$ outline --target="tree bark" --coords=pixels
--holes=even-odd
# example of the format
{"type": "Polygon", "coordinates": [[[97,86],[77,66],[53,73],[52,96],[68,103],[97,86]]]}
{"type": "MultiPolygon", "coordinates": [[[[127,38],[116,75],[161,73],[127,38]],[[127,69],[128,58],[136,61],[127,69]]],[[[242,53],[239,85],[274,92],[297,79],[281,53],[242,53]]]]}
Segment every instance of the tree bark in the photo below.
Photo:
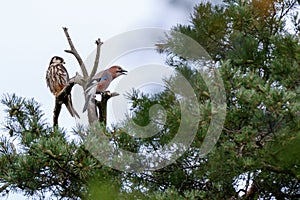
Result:
{"type": "Polygon", "coordinates": [[[108,91],[106,91],[102,94],[102,98],[101,101],[96,101],[96,107],[97,105],[99,115],[98,116],[98,120],[101,124],[102,123],[106,124],[107,118],[107,103],[110,98],[116,96],[120,95],[119,94],[115,92],[112,93],[108,91]]]}

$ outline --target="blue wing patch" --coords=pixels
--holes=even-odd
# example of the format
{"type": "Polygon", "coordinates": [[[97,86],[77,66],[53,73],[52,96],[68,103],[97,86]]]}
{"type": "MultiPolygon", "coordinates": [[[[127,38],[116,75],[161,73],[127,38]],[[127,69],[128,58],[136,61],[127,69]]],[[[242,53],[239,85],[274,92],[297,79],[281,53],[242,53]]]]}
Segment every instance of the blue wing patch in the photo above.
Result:
{"type": "Polygon", "coordinates": [[[108,76],[104,76],[100,78],[96,81],[100,82],[108,79],[108,76]]]}

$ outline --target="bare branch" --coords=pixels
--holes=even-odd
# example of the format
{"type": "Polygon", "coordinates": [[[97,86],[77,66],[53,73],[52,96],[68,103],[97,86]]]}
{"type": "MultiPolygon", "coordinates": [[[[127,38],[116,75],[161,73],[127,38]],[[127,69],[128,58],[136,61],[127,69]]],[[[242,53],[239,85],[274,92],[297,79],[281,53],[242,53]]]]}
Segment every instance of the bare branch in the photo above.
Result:
{"type": "Polygon", "coordinates": [[[70,47],[70,50],[65,50],[65,52],[73,54],[77,60],[79,64],[83,74],[84,79],[88,80],[88,75],[87,70],[83,61],[79,54],[75,48],[70,36],[68,32],[68,28],[64,27],[63,28],[65,34],[70,47]]]}
{"type": "Polygon", "coordinates": [[[56,98],[55,103],[55,107],[53,113],[53,127],[59,126],[58,125],[58,118],[61,110],[62,104],[63,103],[59,101],[58,98],[56,98]]]}
{"type": "MultiPolygon", "coordinates": [[[[97,46],[97,49],[94,64],[93,68],[89,77],[88,80],[91,80],[93,78],[97,71],[99,63],[101,47],[103,43],[99,37],[95,42],[97,46]]],[[[97,112],[95,100],[93,100],[93,103],[88,106],[88,114],[89,124],[91,124],[96,121],[97,121],[98,117],[98,113],[97,112]]],[[[85,89],[85,85],[83,88],[85,89]]],[[[100,109],[99,112],[101,112],[100,109]]],[[[100,114],[101,116],[101,113],[100,114]]],[[[105,116],[106,118],[106,115],[105,116]]]]}
{"type": "Polygon", "coordinates": [[[100,38],[98,38],[95,43],[96,43],[97,47],[97,50],[95,59],[93,68],[90,75],[89,79],[93,79],[91,78],[94,77],[95,73],[96,74],[99,63],[100,55],[101,47],[103,43],[100,38]]]}
{"type": "Polygon", "coordinates": [[[115,92],[112,93],[108,91],[105,91],[103,95],[102,93],[102,97],[101,101],[96,101],[96,106],[98,107],[99,115],[99,122],[104,122],[106,125],[107,111],[107,102],[111,97],[118,96],[119,94],[115,92]]]}
{"type": "Polygon", "coordinates": [[[90,106],[89,104],[87,109],[88,113],[88,120],[90,125],[94,123],[93,122],[97,121],[98,116],[96,107],[95,103],[95,99],[93,98],[92,98],[90,106]]]}
{"type": "MultiPolygon", "coordinates": [[[[56,99],[53,120],[54,127],[58,125],[58,118],[61,108],[61,107],[65,100],[68,94],[70,94],[72,88],[75,84],[79,84],[85,91],[85,86],[87,82],[93,78],[97,71],[100,59],[101,47],[103,43],[99,37],[96,42],[97,48],[93,68],[89,76],[86,68],[79,54],[75,48],[70,36],[66,27],[63,27],[64,32],[70,47],[70,50],[65,50],[65,52],[69,53],[74,55],[78,62],[81,68],[83,75],[83,77],[77,73],[76,76],[70,79],[68,84],[65,87],[58,95],[56,99]]],[[[97,102],[94,98],[89,106],[87,110],[88,111],[88,115],[89,125],[96,121],[106,122],[106,117],[107,101],[112,97],[119,95],[118,93],[111,93],[107,90],[102,96],[102,100],[97,102]]]]}
{"type": "Polygon", "coordinates": [[[74,77],[70,78],[69,82],[71,83],[75,82],[74,83],[79,85],[83,87],[85,84],[84,78],[77,72],[76,71],[76,75],[74,77]]]}

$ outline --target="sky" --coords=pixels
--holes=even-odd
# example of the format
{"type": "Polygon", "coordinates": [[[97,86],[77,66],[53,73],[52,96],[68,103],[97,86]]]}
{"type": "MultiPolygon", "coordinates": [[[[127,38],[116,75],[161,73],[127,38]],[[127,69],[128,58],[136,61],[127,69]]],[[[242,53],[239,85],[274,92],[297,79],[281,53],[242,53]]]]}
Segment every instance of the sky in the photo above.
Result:
{"type": "Polygon", "coordinates": [[[104,41],[123,32],[135,29],[149,27],[159,27],[167,29],[179,23],[187,23],[190,9],[169,5],[167,1],[151,0],[147,0],[141,1],[137,0],[119,1],[114,0],[106,1],[68,1],[39,1],[35,0],[23,1],[12,0],[1,6],[0,11],[1,34],[0,43],[0,50],[2,61],[1,67],[2,71],[0,81],[0,93],[12,93],[29,98],[33,98],[42,104],[47,116],[51,115],[51,108],[54,104],[53,97],[46,85],[45,74],[51,57],[55,55],[62,56],[65,60],[70,76],[74,75],[76,71],[81,71],[73,56],[64,52],[69,47],[63,32],[62,27],[68,27],[72,38],[83,60],[95,49],[94,41],[99,37],[104,41]]]}
{"type": "MultiPolygon", "coordinates": [[[[41,104],[41,108],[44,112],[46,121],[52,125],[52,112],[54,104],[54,97],[46,86],[45,75],[49,63],[52,56],[58,55],[64,58],[66,62],[66,66],[71,76],[80,71],[78,64],[73,56],[64,52],[65,49],[69,49],[62,27],[67,27],[74,43],[81,56],[84,60],[94,51],[95,47],[94,41],[100,37],[104,42],[115,36],[127,31],[150,27],[155,27],[169,30],[169,29],[177,24],[185,24],[189,23],[191,13],[194,5],[201,0],[192,0],[126,0],[122,1],[114,0],[88,0],[84,1],[74,0],[54,0],[50,1],[28,0],[24,1],[18,0],[3,1],[0,8],[0,22],[1,26],[0,41],[1,68],[0,79],[0,95],[14,93],[20,96],[28,98],[33,98],[41,104]]],[[[63,107],[59,122],[68,124],[68,128],[74,126],[76,121],[70,118],[65,108],[63,107]]],[[[2,122],[5,116],[3,105],[0,105],[0,121],[2,122]]],[[[25,199],[18,194],[12,194],[6,199],[25,199]]],[[[162,59],[158,57],[154,59],[162,59]]],[[[129,66],[129,74],[131,69],[129,66]]]]}

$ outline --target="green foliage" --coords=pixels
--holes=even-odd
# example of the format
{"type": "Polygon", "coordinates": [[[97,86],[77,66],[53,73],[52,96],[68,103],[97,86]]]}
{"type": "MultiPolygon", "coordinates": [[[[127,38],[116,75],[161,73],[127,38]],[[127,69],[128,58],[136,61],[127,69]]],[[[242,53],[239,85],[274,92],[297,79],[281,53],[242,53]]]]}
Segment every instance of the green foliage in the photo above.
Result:
{"type": "MultiPolygon", "coordinates": [[[[65,131],[56,128],[53,130],[43,119],[43,114],[38,103],[33,100],[28,100],[12,95],[5,95],[2,102],[6,107],[7,116],[5,124],[5,129],[9,132],[9,137],[2,137],[0,144],[0,161],[1,165],[0,180],[5,187],[2,186],[1,191],[4,196],[6,191],[21,191],[26,195],[42,199],[50,192],[53,197],[65,197],[75,199],[80,199],[88,198],[88,185],[91,178],[100,173],[111,178],[115,177],[118,173],[111,172],[111,169],[103,168],[99,161],[90,155],[90,154],[81,144],[77,144],[72,141],[67,141],[65,131]]],[[[98,176],[99,179],[94,179],[95,182],[103,179],[98,176]]]]}
{"type": "MultiPolygon", "coordinates": [[[[300,193],[298,152],[300,123],[299,106],[299,63],[300,59],[298,55],[299,43],[299,38],[296,34],[299,24],[295,23],[287,28],[286,21],[298,15],[296,1],[266,1],[254,0],[252,1],[229,1],[221,7],[214,7],[208,3],[201,3],[196,6],[189,25],[178,25],[172,29],[178,31],[191,37],[204,47],[219,66],[219,70],[223,79],[226,92],[227,104],[227,115],[222,134],[217,144],[212,152],[203,158],[199,156],[199,151],[209,125],[211,116],[210,95],[200,74],[191,67],[186,59],[181,56],[184,52],[182,44],[175,34],[169,36],[165,46],[160,47],[160,51],[168,53],[167,63],[188,80],[194,89],[200,104],[200,115],[204,117],[199,122],[199,128],[196,136],[189,150],[173,164],[151,173],[135,174],[128,176],[133,183],[132,189],[142,185],[149,189],[148,193],[164,191],[154,198],[161,199],[183,199],[186,192],[196,191],[202,194],[200,199],[233,199],[237,198],[252,199],[260,198],[293,199],[299,197],[300,193]],[[238,179],[243,179],[246,186],[238,191],[238,179]]],[[[153,97],[136,97],[132,99],[137,119],[147,119],[149,106],[158,103],[166,109],[167,115],[166,122],[158,135],[150,140],[157,139],[152,149],[159,148],[175,136],[180,120],[180,111],[176,98],[169,90],[177,77],[173,77],[166,81],[166,91],[153,97]]]]}

